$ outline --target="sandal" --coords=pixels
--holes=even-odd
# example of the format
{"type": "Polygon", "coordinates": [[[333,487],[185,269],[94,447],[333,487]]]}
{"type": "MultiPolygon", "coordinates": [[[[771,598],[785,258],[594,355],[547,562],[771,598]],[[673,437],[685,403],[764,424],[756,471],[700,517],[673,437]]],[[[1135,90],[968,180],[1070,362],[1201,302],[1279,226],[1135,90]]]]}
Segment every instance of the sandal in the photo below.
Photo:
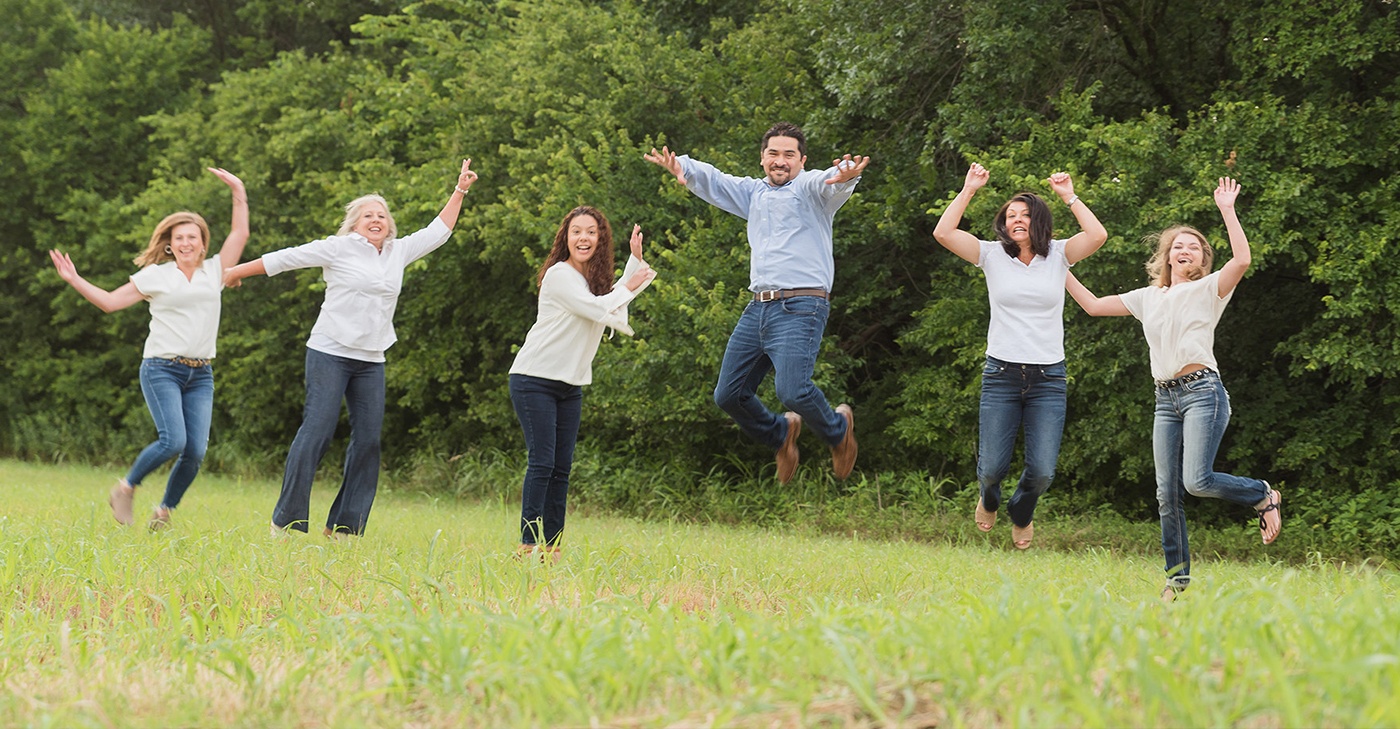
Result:
{"type": "Polygon", "coordinates": [[[978,529],[983,532],[987,532],[991,531],[996,521],[997,516],[997,512],[988,511],[984,508],[982,499],[979,497],[975,510],[975,522],[978,529]]]}
{"type": "Polygon", "coordinates": [[[1013,544],[1017,549],[1024,550],[1028,549],[1031,545],[1034,533],[1033,521],[1024,527],[1016,526],[1013,521],[1012,532],[1013,544]]]}
{"type": "Polygon", "coordinates": [[[1264,508],[1256,510],[1259,520],[1259,525],[1263,544],[1268,545],[1275,541],[1281,532],[1281,493],[1269,486],[1266,480],[1265,485],[1269,488],[1266,498],[1269,503],[1264,508]],[[1271,512],[1277,512],[1277,526],[1271,538],[1269,534],[1269,525],[1266,516],[1271,512]]]}

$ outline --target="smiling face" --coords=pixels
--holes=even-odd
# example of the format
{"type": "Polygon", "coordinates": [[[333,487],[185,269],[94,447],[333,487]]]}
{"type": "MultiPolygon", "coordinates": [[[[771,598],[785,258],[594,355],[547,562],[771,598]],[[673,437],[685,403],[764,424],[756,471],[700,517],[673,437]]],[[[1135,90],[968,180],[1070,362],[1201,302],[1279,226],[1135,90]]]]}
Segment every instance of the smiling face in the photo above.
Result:
{"type": "Polygon", "coordinates": [[[779,186],[785,184],[793,179],[803,170],[806,158],[801,151],[799,140],[786,136],[774,136],[769,139],[761,154],[761,165],[771,185],[779,186]]]}
{"type": "Polygon", "coordinates": [[[198,267],[203,260],[207,248],[201,228],[196,223],[182,223],[171,228],[169,246],[177,264],[182,268],[198,267]]]}
{"type": "Polygon", "coordinates": [[[1171,242],[1166,259],[1171,271],[1172,279],[1177,282],[1198,280],[1206,275],[1206,252],[1201,240],[1191,233],[1183,232],[1176,235],[1171,242]]]}
{"type": "Polygon", "coordinates": [[[580,214],[573,217],[569,222],[567,230],[567,243],[569,254],[569,263],[578,270],[582,272],[586,264],[593,256],[598,243],[599,233],[599,223],[593,216],[586,214],[580,214]]]}
{"type": "Polygon", "coordinates": [[[354,232],[359,234],[376,247],[381,247],[390,234],[390,224],[388,212],[384,205],[373,201],[365,203],[360,209],[353,228],[354,232]]]}
{"type": "Polygon", "coordinates": [[[1026,203],[1019,201],[1012,201],[1007,207],[1005,213],[1005,227],[1010,240],[1023,248],[1029,247],[1031,238],[1031,212],[1029,207],[1026,203]]]}

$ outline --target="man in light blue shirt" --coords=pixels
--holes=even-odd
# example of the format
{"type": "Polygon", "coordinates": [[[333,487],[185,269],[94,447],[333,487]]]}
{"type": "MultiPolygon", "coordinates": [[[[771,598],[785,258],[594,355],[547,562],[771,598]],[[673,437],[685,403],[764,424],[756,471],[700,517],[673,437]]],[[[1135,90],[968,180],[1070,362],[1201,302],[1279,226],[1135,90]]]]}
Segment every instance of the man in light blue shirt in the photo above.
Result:
{"type": "Polygon", "coordinates": [[[775,449],[778,479],[785,484],[794,474],[800,459],[796,441],[805,420],[832,449],[835,476],[844,480],[853,468],[857,452],[851,407],[842,403],[833,410],[825,396],[811,380],[827,317],[834,276],[832,229],[834,213],[850,198],[869,157],[847,155],[823,171],[805,171],[806,137],[796,125],[780,122],[765,132],[760,147],[764,179],[734,177],[684,155],[678,157],[667,148],[650,151],[644,158],[662,167],[704,201],[746,220],[751,253],[749,289],[754,292],[728,342],[714,396],[716,404],[731,416],[747,435],[775,449]],[[789,410],[781,416],[768,409],[756,396],[757,387],[772,369],[778,397],[789,410]]]}

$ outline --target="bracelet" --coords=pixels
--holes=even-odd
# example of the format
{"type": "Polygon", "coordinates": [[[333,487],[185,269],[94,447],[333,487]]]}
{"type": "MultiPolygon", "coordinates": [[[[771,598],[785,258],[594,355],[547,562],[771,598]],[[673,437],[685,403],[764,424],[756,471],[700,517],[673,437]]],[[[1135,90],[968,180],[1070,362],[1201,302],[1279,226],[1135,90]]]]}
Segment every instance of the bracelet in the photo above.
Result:
{"type": "Polygon", "coordinates": [[[1080,202],[1079,196],[1075,193],[1070,200],[1065,203],[1067,207],[1072,207],[1076,202],[1080,202]]]}
{"type": "Polygon", "coordinates": [[[469,193],[469,189],[463,189],[460,187],[454,187],[455,191],[460,194],[465,195],[469,193]]]}

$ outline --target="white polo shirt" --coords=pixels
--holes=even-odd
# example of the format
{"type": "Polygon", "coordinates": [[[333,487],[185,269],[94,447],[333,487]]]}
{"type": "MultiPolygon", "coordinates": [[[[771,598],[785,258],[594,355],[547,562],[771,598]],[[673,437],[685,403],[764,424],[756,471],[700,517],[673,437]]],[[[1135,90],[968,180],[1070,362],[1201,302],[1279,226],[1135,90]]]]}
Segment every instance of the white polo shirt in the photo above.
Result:
{"type": "Polygon", "coordinates": [[[163,358],[186,357],[196,359],[213,359],[216,353],[216,342],[221,313],[220,293],[223,287],[221,259],[216,256],[206,259],[188,280],[174,261],[148,266],[130,276],[130,280],[149,303],[151,321],[143,352],[143,358],[163,358]]]}
{"type": "Polygon", "coordinates": [[[1121,303],[1141,322],[1149,348],[1151,373],[1156,380],[1173,379],[1182,368],[1189,364],[1198,363],[1219,371],[1213,351],[1214,332],[1226,306],[1232,297],[1234,290],[1223,297],[1219,296],[1219,270],[1196,281],[1165,286],[1148,286],[1120,294],[1121,303]]]}
{"type": "Polygon", "coordinates": [[[980,241],[979,265],[986,278],[991,315],[988,333],[987,355],[1004,361],[1022,364],[1054,364],[1064,360],[1063,335],[1063,312],[1066,276],[1070,266],[1065,253],[1066,240],[1051,240],[1049,256],[1036,255],[1028,265],[1007,254],[1000,241],[980,241]]]}
{"type": "Polygon", "coordinates": [[[299,268],[321,267],[327,286],[321,310],[307,343],[307,347],[330,354],[370,362],[385,362],[384,353],[396,340],[393,320],[406,266],[437,249],[450,237],[452,230],[439,218],[435,217],[430,225],[411,235],[385,241],[382,252],[357,233],[331,237],[265,254],[262,258],[268,276],[299,268]]]}
{"type": "Polygon", "coordinates": [[[529,331],[510,369],[509,374],[522,374],[582,386],[591,384],[591,363],[598,349],[604,329],[609,327],[629,336],[634,334],[628,323],[627,305],[645,286],[633,293],[623,283],[641,267],[641,261],[630,256],[623,275],[608,294],[596,296],[590,291],[585,276],[564,260],[548,268],[541,285],[537,319],[529,331]]]}

